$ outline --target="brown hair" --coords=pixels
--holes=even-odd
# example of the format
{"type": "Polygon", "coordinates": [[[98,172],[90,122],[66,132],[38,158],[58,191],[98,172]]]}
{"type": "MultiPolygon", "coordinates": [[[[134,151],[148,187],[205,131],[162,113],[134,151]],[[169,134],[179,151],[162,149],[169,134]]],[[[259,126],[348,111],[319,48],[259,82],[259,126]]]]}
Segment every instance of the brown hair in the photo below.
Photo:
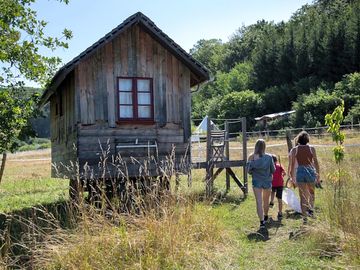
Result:
{"type": "Polygon", "coordinates": [[[306,131],[302,131],[298,134],[297,138],[298,136],[298,143],[301,145],[307,145],[305,144],[309,143],[309,135],[306,131]]]}

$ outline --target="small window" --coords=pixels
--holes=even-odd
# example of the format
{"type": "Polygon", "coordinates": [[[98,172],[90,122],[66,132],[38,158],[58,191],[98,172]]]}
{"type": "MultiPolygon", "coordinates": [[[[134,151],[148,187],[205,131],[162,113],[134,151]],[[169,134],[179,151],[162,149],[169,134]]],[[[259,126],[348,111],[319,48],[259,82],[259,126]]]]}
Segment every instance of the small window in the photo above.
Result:
{"type": "Polygon", "coordinates": [[[152,79],[148,78],[122,78],[124,77],[118,79],[118,90],[119,96],[118,116],[120,121],[124,121],[128,120],[135,121],[144,121],[153,122],[153,98],[152,79]]]}

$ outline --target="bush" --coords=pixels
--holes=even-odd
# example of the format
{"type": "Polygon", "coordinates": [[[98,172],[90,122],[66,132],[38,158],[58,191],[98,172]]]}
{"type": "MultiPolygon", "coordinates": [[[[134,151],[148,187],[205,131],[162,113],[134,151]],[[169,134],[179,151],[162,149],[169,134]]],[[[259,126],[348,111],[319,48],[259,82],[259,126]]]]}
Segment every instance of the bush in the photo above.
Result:
{"type": "Polygon", "coordinates": [[[324,119],[325,115],[332,112],[337,106],[341,104],[341,98],[333,93],[331,94],[321,89],[320,89],[315,92],[308,95],[303,95],[299,97],[297,101],[293,104],[293,108],[296,112],[291,118],[292,125],[298,127],[311,127],[324,125],[324,119]]]}
{"type": "MultiPolygon", "coordinates": [[[[247,128],[252,129],[256,123],[254,118],[262,114],[264,110],[263,100],[260,94],[258,94],[251,90],[245,90],[247,91],[235,92],[228,94],[221,98],[219,98],[212,103],[212,110],[208,112],[211,117],[225,119],[233,119],[243,117],[247,117],[247,128]]],[[[239,127],[241,125],[230,125],[230,132],[235,132],[240,130],[239,127]]]]}
{"type": "Polygon", "coordinates": [[[342,97],[343,97],[345,104],[345,114],[347,114],[348,110],[355,105],[360,99],[360,73],[351,73],[353,74],[349,74],[345,75],[341,81],[335,84],[334,92],[337,96],[342,97]]]}
{"type": "Polygon", "coordinates": [[[350,109],[347,116],[345,117],[345,121],[351,123],[355,124],[359,123],[360,125],[360,103],[358,103],[350,109]]]}
{"type": "Polygon", "coordinates": [[[41,138],[30,138],[25,142],[23,141],[19,142],[20,148],[19,146],[18,151],[29,151],[33,150],[46,149],[51,147],[51,143],[49,139],[41,138]]]}
{"type": "Polygon", "coordinates": [[[295,93],[290,85],[282,85],[280,86],[275,86],[267,88],[263,94],[262,95],[265,105],[265,112],[268,113],[275,113],[289,110],[291,106],[290,100],[294,100],[295,97],[293,96],[295,93]]]}

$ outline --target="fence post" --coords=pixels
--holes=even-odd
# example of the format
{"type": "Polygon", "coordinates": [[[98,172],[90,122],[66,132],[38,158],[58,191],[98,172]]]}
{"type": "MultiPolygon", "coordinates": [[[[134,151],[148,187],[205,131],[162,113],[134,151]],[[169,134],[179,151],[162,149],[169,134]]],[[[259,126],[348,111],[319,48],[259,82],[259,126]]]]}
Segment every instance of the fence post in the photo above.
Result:
{"type": "Polygon", "coordinates": [[[212,153],[211,142],[211,128],[212,130],[211,121],[209,117],[207,119],[207,137],[206,146],[207,144],[206,153],[206,196],[209,197],[211,195],[213,187],[212,179],[213,175],[212,153]]]}
{"type": "Polygon", "coordinates": [[[243,161],[244,159],[243,174],[244,180],[245,194],[249,193],[248,192],[248,183],[247,166],[246,167],[247,159],[247,145],[246,128],[246,117],[242,117],[242,128],[243,146],[243,161]]]}
{"type": "MultiPolygon", "coordinates": [[[[225,153],[227,160],[230,160],[229,140],[229,123],[227,119],[225,122],[225,153]]],[[[230,176],[227,170],[226,171],[226,191],[229,191],[230,189],[230,176]]]]}

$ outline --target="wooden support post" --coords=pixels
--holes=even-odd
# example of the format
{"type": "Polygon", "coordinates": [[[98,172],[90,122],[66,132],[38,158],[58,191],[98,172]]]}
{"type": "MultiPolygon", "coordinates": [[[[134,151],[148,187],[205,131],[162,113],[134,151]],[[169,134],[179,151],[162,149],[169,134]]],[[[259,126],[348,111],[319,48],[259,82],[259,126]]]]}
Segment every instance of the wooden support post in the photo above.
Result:
{"type": "Polygon", "coordinates": [[[7,156],[7,153],[5,152],[3,152],[2,157],[2,159],[0,171],[0,184],[2,179],[4,173],[7,156]]]}
{"type": "Polygon", "coordinates": [[[211,129],[212,129],[211,125],[211,121],[209,117],[207,117],[207,137],[206,146],[207,144],[206,159],[207,166],[206,169],[206,196],[209,197],[210,197],[211,194],[213,189],[213,184],[212,180],[213,176],[213,162],[212,157],[211,138],[211,129]]]}
{"type": "Polygon", "coordinates": [[[290,151],[293,147],[291,139],[290,131],[288,130],[286,130],[286,138],[288,150],[289,153],[290,151]]]}
{"type": "MultiPolygon", "coordinates": [[[[225,150],[226,160],[230,160],[229,140],[229,124],[227,119],[225,122],[225,150]]],[[[226,191],[228,192],[230,189],[230,177],[228,172],[226,170],[226,191]]]]}
{"type": "Polygon", "coordinates": [[[242,129],[243,147],[243,159],[245,162],[243,168],[244,186],[245,189],[244,193],[247,194],[248,192],[248,183],[247,166],[246,167],[247,159],[247,143],[246,126],[246,117],[243,117],[242,120],[242,129]]]}
{"type": "Polygon", "coordinates": [[[223,168],[218,168],[214,174],[212,178],[213,180],[214,181],[219,174],[225,169],[223,168]]]}
{"type": "Polygon", "coordinates": [[[233,179],[235,182],[244,193],[246,196],[247,192],[245,184],[242,184],[240,180],[236,175],[232,169],[230,168],[226,168],[226,170],[233,179]]]}

